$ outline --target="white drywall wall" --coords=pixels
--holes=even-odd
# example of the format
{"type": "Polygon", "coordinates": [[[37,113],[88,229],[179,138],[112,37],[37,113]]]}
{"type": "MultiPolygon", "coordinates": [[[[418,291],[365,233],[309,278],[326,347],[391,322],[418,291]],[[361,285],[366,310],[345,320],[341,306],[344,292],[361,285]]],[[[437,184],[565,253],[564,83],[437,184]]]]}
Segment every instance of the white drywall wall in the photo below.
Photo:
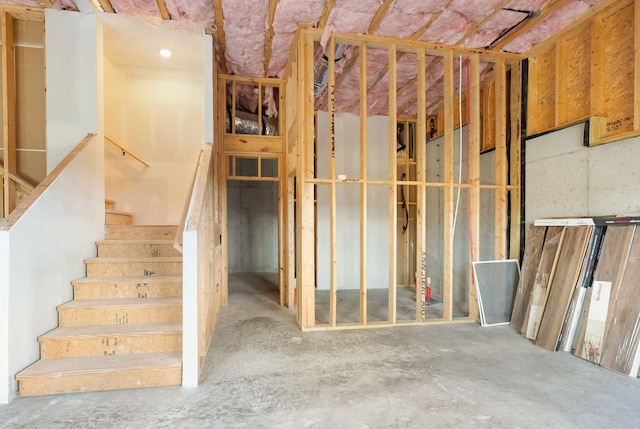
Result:
{"type": "Polygon", "coordinates": [[[16,384],[14,375],[40,358],[37,337],[58,326],[56,306],[72,299],[71,281],[86,276],[84,259],[96,256],[95,241],[103,238],[104,218],[104,195],[103,146],[101,138],[97,137],[92,140],[9,231],[0,231],[0,273],[0,295],[4,309],[0,314],[0,381],[0,403],[7,403],[15,394],[16,384]]]}
{"type": "MultiPolygon", "coordinates": [[[[337,285],[338,289],[358,289],[360,280],[360,194],[359,185],[339,182],[336,186],[336,223],[337,285]]],[[[389,185],[369,185],[367,192],[367,287],[371,289],[376,288],[389,288],[389,259],[388,255],[389,237],[389,185]]],[[[360,177],[360,142],[359,117],[347,114],[340,114],[335,116],[335,129],[336,175],[345,175],[349,178],[356,179],[360,177]]],[[[367,122],[367,157],[368,179],[388,179],[389,175],[388,151],[389,117],[368,117],[367,122]]],[[[317,248],[317,276],[319,289],[328,289],[330,272],[328,269],[330,256],[329,191],[328,185],[320,185],[318,189],[317,248]]],[[[318,111],[318,177],[328,178],[329,162],[328,116],[326,112],[318,111]]]]}
{"type": "Polygon", "coordinates": [[[640,156],[640,137],[593,147],[583,147],[584,124],[581,124],[528,140],[526,144],[525,221],[529,223],[538,218],[562,216],[591,216],[629,214],[640,214],[640,156]]]}
{"type": "MultiPolygon", "coordinates": [[[[204,145],[206,135],[212,136],[211,120],[205,117],[212,104],[211,95],[205,96],[205,89],[210,82],[206,83],[204,69],[211,66],[210,57],[201,59],[199,67],[179,68],[163,68],[126,64],[114,64],[109,58],[105,58],[105,135],[109,136],[148,162],[152,167],[145,167],[109,143],[105,143],[106,175],[106,197],[117,201],[116,209],[134,212],[134,224],[178,224],[187,194],[197,152],[204,145]]],[[[193,43],[200,44],[204,53],[204,45],[211,40],[195,33],[189,40],[193,43]]]]}
{"type": "Polygon", "coordinates": [[[96,16],[45,8],[45,40],[46,62],[47,170],[47,174],[89,133],[96,134],[100,133],[98,109],[99,102],[98,83],[99,76],[98,72],[99,60],[102,56],[102,49],[98,39],[96,16]]]}

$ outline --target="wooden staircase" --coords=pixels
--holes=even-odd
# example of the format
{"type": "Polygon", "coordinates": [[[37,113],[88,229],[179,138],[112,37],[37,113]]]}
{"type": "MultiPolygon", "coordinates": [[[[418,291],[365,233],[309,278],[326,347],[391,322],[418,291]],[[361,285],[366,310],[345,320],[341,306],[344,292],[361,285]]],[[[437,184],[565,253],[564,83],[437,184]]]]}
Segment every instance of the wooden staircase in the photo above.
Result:
{"type": "MultiPolygon", "coordinates": [[[[58,306],[59,327],[39,337],[41,359],[16,375],[19,396],[27,396],[173,385],[181,385],[182,367],[182,255],[172,247],[177,226],[142,226],[118,223],[105,225],[105,240],[98,242],[98,257],[86,260],[87,277],[73,281],[74,300],[58,306]]],[[[106,223],[110,220],[109,211],[113,212],[113,201],[106,200],[106,223]]]]}

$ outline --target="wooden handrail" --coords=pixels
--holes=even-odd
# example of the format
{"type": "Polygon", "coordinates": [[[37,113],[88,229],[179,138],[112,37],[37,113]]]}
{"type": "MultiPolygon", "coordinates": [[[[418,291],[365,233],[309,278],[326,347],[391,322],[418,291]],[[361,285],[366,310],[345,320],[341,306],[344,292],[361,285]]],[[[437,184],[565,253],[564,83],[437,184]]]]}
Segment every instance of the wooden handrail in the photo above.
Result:
{"type": "MultiPolygon", "coordinates": [[[[13,180],[16,184],[23,188],[26,192],[30,192],[34,190],[36,188],[33,185],[21,178],[11,173],[6,174],[8,175],[9,179],[13,180]]],[[[5,172],[2,164],[0,164],[0,176],[5,174],[5,172]]]]}
{"type": "Polygon", "coordinates": [[[183,253],[182,233],[183,233],[186,223],[186,219],[191,199],[193,192],[198,169],[200,164],[203,150],[201,148],[197,154],[192,175],[191,178],[188,192],[185,201],[181,218],[174,241],[173,247],[180,252],[183,253]]]}
{"type": "Polygon", "coordinates": [[[150,167],[150,164],[149,164],[140,157],[129,150],[106,135],[105,134],[104,138],[111,143],[117,147],[122,150],[123,154],[128,154],[136,160],[138,161],[147,167],[150,167]]]}

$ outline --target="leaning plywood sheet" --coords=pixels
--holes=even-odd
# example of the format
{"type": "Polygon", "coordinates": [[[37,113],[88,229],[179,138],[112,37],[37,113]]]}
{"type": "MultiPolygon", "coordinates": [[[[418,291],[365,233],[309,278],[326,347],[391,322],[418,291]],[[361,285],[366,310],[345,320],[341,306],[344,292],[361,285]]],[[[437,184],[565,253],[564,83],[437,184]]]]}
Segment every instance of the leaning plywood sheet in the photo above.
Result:
{"type": "MultiPolygon", "coordinates": [[[[593,320],[603,316],[591,314],[602,306],[602,293],[616,295],[618,286],[622,280],[627,263],[632,240],[635,232],[636,225],[608,227],[605,234],[599,258],[593,280],[591,295],[586,316],[583,322],[575,349],[575,355],[593,361],[598,360],[595,356],[601,352],[595,346],[599,348],[604,341],[605,331],[597,339],[593,338],[593,333],[589,334],[589,320],[593,320]]],[[[607,299],[607,305],[604,310],[606,315],[612,313],[613,301],[609,304],[607,299]]]]}
{"type": "MultiPolygon", "coordinates": [[[[640,334],[640,289],[638,285],[640,278],[640,234],[636,232],[631,247],[624,275],[617,291],[611,316],[608,323],[604,345],[603,344],[600,365],[628,375],[633,375],[632,368],[637,357],[640,334]]],[[[634,371],[637,375],[637,366],[634,371]]]]}
{"type": "MultiPolygon", "coordinates": [[[[549,286],[552,282],[565,233],[565,227],[563,227],[560,233],[545,241],[531,296],[529,315],[527,322],[526,337],[532,340],[536,339],[548,294],[549,286]]],[[[551,232],[552,228],[549,228],[547,235],[551,232]]]]}
{"type": "Polygon", "coordinates": [[[546,227],[541,227],[530,225],[528,231],[522,265],[521,274],[513,306],[513,310],[510,323],[513,328],[520,333],[527,308],[529,298],[534,282],[536,273],[543,247],[546,227]]]}
{"type": "Polygon", "coordinates": [[[569,303],[577,284],[587,248],[594,227],[582,226],[566,228],[564,241],[559,253],[556,273],[548,288],[548,297],[538,331],[535,344],[550,351],[555,351],[562,326],[569,303]]]}

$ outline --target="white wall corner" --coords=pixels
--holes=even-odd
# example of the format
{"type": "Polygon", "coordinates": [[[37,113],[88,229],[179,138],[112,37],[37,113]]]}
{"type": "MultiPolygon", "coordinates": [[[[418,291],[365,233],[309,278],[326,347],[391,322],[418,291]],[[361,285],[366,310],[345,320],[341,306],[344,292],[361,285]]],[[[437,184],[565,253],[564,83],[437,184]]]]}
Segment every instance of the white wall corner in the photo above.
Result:
{"type": "Polygon", "coordinates": [[[9,235],[7,231],[0,231],[0,404],[6,404],[12,400],[15,395],[13,387],[13,377],[9,370],[9,270],[10,257],[9,250],[9,235]]]}
{"type": "Polygon", "coordinates": [[[204,134],[204,141],[213,143],[214,135],[214,128],[213,117],[214,113],[213,108],[214,99],[213,88],[213,69],[214,65],[213,60],[213,40],[211,35],[204,35],[203,46],[203,56],[204,88],[204,94],[205,98],[204,103],[204,123],[205,127],[204,134]]]}

